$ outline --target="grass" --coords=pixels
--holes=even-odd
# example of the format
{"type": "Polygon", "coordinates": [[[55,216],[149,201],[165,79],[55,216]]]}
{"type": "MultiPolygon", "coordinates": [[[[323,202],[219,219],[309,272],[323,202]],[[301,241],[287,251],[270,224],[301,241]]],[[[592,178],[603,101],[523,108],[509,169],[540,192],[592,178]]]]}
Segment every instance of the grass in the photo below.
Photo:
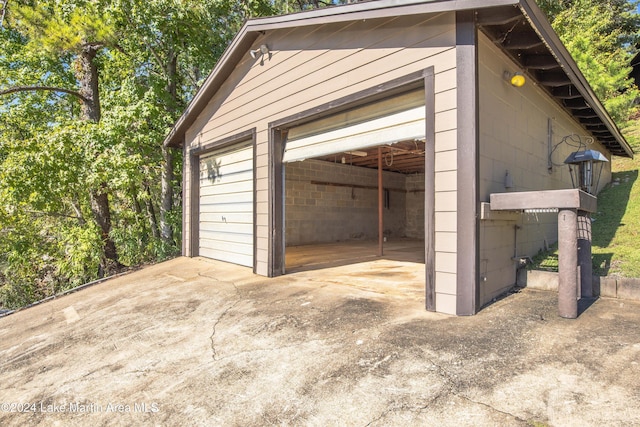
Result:
{"type": "MultiPolygon", "coordinates": [[[[635,159],[614,158],[612,167],[613,171],[612,182],[598,196],[598,212],[592,215],[592,248],[594,273],[602,276],[631,277],[640,277],[640,181],[637,176],[640,168],[640,147],[636,146],[633,150],[637,153],[635,159]]],[[[534,257],[533,269],[557,271],[558,262],[557,245],[547,252],[541,253],[534,257]]],[[[633,137],[640,133],[640,123],[630,131],[637,134],[627,133],[628,140],[637,139],[633,137]]]]}

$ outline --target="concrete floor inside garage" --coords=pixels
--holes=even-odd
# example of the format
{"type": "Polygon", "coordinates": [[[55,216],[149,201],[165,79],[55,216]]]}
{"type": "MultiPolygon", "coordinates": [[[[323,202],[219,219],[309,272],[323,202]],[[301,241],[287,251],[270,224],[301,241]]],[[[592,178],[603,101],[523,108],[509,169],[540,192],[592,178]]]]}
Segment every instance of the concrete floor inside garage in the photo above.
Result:
{"type": "Polygon", "coordinates": [[[360,263],[377,260],[396,261],[415,264],[415,270],[424,272],[424,240],[405,238],[391,239],[383,244],[383,257],[377,256],[378,242],[374,240],[340,242],[291,246],[286,248],[286,272],[290,273],[313,270],[360,263]]]}
{"type": "Polygon", "coordinates": [[[337,153],[319,158],[287,163],[284,170],[285,180],[285,271],[291,273],[381,260],[407,262],[422,272],[420,285],[424,287],[424,264],[425,260],[424,237],[425,230],[424,215],[425,198],[424,143],[420,141],[408,141],[354,152],[337,153]],[[381,231],[384,239],[383,256],[378,256],[378,246],[381,231]],[[379,211],[383,214],[381,225],[379,211]]]}

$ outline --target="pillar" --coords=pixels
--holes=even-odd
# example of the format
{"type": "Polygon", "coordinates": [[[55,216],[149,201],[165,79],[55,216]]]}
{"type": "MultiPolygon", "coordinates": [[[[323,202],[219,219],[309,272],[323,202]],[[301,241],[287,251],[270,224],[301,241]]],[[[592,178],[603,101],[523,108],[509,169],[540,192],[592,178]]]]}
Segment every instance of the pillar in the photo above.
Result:
{"type": "Polygon", "coordinates": [[[573,209],[560,209],[558,215],[558,245],[559,263],[558,268],[559,272],[558,305],[559,315],[564,318],[568,318],[572,319],[577,318],[578,306],[577,293],[578,295],[578,256],[577,239],[578,235],[577,231],[578,219],[577,210],[573,209]]]}

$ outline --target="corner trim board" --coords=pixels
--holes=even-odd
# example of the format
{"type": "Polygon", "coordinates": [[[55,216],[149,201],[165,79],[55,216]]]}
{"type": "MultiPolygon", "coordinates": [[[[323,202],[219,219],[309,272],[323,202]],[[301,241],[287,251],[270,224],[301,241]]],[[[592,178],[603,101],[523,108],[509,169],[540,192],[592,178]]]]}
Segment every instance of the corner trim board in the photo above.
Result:
{"type": "Polygon", "coordinates": [[[457,110],[457,183],[457,247],[456,290],[456,315],[472,315],[477,312],[480,299],[479,294],[479,191],[478,185],[479,177],[478,154],[479,150],[478,125],[478,61],[477,50],[478,32],[473,11],[457,11],[456,16],[457,110]]]}
{"type": "Polygon", "coordinates": [[[425,256],[425,308],[429,311],[436,311],[435,272],[435,72],[434,67],[429,67],[424,74],[425,108],[426,129],[425,134],[426,138],[425,151],[425,256]]]}

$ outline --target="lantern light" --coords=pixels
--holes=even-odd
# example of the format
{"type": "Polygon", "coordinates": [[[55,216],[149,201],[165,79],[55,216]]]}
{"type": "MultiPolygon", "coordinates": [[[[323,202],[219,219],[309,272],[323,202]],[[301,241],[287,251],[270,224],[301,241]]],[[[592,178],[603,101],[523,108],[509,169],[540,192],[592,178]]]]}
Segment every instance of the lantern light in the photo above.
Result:
{"type": "Polygon", "coordinates": [[[597,190],[604,163],[608,162],[608,159],[601,153],[595,150],[585,150],[571,153],[564,163],[568,165],[569,167],[573,187],[594,195],[597,190]]]}

